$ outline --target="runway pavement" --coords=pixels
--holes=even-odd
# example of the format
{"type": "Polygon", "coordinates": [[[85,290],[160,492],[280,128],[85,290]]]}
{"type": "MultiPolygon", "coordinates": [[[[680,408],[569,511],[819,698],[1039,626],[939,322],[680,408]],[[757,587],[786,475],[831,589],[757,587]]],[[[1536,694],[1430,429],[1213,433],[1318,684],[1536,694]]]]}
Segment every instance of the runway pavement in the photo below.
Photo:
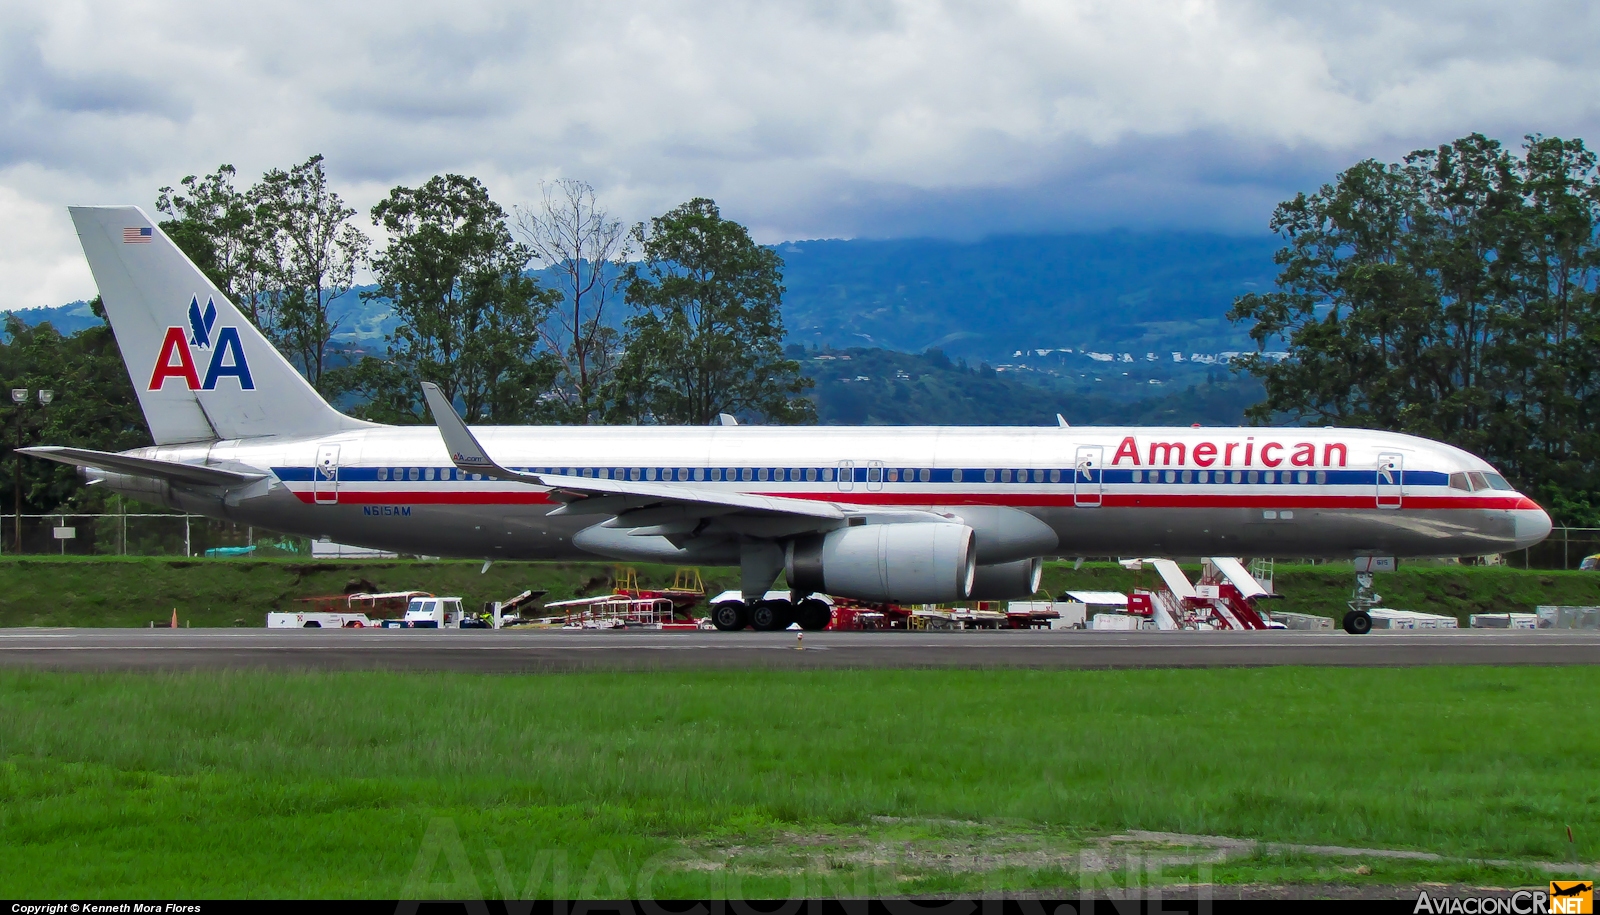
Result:
{"type": "Polygon", "coordinates": [[[499,672],[697,668],[888,668],[893,667],[1096,668],[1315,665],[1325,666],[1500,665],[1567,665],[1600,663],[1600,632],[1463,630],[1383,632],[1354,637],[1341,632],[1098,632],[1088,631],[870,632],[807,633],[799,651],[795,633],[598,631],[151,629],[0,629],[0,667],[71,670],[257,669],[436,670],[499,672]]]}

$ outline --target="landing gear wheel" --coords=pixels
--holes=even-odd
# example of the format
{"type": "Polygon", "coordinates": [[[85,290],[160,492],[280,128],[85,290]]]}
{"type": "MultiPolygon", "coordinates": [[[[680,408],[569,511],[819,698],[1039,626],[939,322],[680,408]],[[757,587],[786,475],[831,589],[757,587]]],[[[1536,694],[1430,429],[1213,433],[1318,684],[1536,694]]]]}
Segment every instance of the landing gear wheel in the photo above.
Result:
{"type": "Polygon", "coordinates": [[[732,600],[715,604],[712,608],[711,616],[714,626],[720,631],[736,631],[744,629],[748,622],[749,614],[745,604],[741,601],[732,600]]]}
{"type": "Polygon", "coordinates": [[[1342,622],[1342,627],[1347,633],[1355,635],[1367,634],[1372,628],[1372,618],[1366,611],[1353,610],[1346,613],[1342,622]]]}
{"type": "Polygon", "coordinates": [[[795,611],[796,620],[803,629],[809,631],[820,631],[825,629],[831,621],[831,608],[825,601],[815,598],[808,598],[799,602],[795,611]]]}
{"type": "Polygon", "coordinates": [[[750,624],[755,630],[767,632],[782,630],[792,623],[793,607],[787,600],[763,600],[754,604],[750,611],[750,624]]]}

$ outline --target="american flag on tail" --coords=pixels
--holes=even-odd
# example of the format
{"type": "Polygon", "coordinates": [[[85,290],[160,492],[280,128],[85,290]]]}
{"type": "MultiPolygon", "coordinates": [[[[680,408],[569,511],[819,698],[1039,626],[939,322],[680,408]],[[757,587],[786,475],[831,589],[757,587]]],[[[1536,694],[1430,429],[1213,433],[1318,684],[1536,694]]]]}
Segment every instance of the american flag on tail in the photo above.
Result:
{"type": "Polygon", "coordinates": [[[149,227],[139,227],[135,228],[125,228],[123,231],[123,242],[126,244],[147,244],[151,243],[153,235],[153,229],[149,227]]]}

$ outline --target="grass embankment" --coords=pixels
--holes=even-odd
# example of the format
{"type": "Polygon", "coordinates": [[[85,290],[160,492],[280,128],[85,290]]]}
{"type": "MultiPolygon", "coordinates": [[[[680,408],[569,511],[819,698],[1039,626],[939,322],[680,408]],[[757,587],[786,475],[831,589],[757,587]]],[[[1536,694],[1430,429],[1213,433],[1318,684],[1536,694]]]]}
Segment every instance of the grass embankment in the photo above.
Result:
{"type": "MultiPolygon", "coordinates": [[[[465,561],[369,561],[311,562],[300,560],[28,557],[0,559],[0,626],[141,626],[166,623],[175,608],[183,622],[196,626],[263,626],[268,611],[295,609],[297,597],[343,593],[347,586],[383,590],[417,589],[462,596],[474,611],[486,600],[506,599],[526,588],[548,589],[547,601],[598,593],[608,588],[614,566],[606,563],[497,563],[480,575],[481,563],[465,561]]],[[[1452,566],[1412,566],[1376,578],[1386,606],[1456,615],[1464,626],[1471,612],[1531,611],[1538,604],[1600,605],[1600,574],[1591,573],[1452,566]]],[[[1276,587],[1285,597],[1267,605],[1272,609],[1341,617],[1354,582],[1349,565],[1278,566],[1276,587]]],[[[1159,581],[1153,569],[1132,572],[1110,563],[1089,564],[1075,571],[1070,563],[1048,563],[1043,586],[1052,595],[1066,588],[1126,591],[1134,587],[1156,587],[1159,581]]],[[[706,591],[713,594],[737,584],[736,569],[704,568],[706,591]]],[[[671,566],[637,566],[641,584],[662,587],[672,580],[671,566]]]]}
{"type": "MultiPolygon", "coordinates": [[[[474,613],[488,600],[505,600],[528,588],[549,590],[546,601],[607,592],[615,566],[605,563],[497,563],[480,575],[481,561],[370,560],[333,562],[294,560],[49,557],[0,560],[0,626],[127,626],[166,625],[175,608],[182,623],[197,626],[264,626],[268,611],[306,608],[297,598],[345,593],[347,589],[384,591],[417,590],[464,597],[464,606],[474,613]]],[[[637,566],[640,583],[648,586],[664,586],[672,581],[672,567],[637,566]]],[[[713,594],[737,580],[737,570],[707,569],[705,584],[713,594]]]]}
{"type": "MultiPolygon", "coordinates": [[[[1195,671],[866,671],[536,675],[203,673],[160,675],[0,674],[0,895],[14,898],[473,895],[835,895],[1080,887],[1079,861],[1127,853],[1107,837],[1131,829],[1440,853],[1457,861],[1427,862],[1285,853],[1250,856],[1206,869],[1135,844],[1134,879],[1225,881],[1534,884],[1549,878],[1537,863],[1568,860],[1564,826],[1572,825],[1583,862],[1598,857],[1600,793],[1592,775],[1600,739],[1573,701],[1600,693],[1600,670],[1589,668],[1278,669],[1195,671]]],[[[1124,860],[1114,856],[1093,884],[1130,879],[1124,860]]]]}

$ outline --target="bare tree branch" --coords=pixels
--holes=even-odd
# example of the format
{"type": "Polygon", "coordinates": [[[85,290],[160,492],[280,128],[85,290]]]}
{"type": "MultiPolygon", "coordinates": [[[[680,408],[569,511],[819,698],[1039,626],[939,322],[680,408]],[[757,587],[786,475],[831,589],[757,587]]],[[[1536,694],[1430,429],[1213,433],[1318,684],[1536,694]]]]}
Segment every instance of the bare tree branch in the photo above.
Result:
{"type": "Polygon", "coordinates": [[[532,255],[532,261],[556,273],[563,300],[539,331],[547,347],[560,358],[563,367],[553,392],[566,405],[569,421],[588,423],[598,420],[604,408],[603,390],[614,369],[619,336],[614,328],[605,323],[606,309],[619,292],[623,268],[634,249],[634,240],[626,228],[598,204],[593,186],[580,180],[562,179],[541,184],[542,200],[536,207],[515,207],[515,230],[532,255]]]}

